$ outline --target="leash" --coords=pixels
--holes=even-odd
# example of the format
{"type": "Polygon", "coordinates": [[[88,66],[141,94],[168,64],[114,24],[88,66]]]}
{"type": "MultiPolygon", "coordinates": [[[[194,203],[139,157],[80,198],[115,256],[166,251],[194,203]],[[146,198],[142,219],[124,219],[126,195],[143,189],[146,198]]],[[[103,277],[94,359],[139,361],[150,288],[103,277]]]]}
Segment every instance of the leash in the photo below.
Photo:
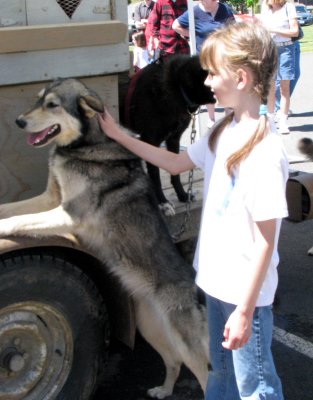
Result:
{"type": "Polygon", "coordinates": [[[131,128],[131,120],[130,116],[131,112],[131,102],[133,94],[137,85],[138,80],[140,77],[142,73],[143,69],[139,69],[130,79],[130,81],[124,101],[124,114],[125,124],[130,130],[131,128]]]}
{"type": "MultiPolygon", "coordinates": [[[[194,173],[194,169],[190,169],[189,172],[188,176],[187,201],[185,205],[184,219],[178,231],[172,235],[173,240],[176,241],[180,239],[183,234],[189,226],[190,220],[190,215],[192,199],[192,193],[194,173]]],[[[192,113],[188,111],[191,117],[192,121],[191,131],[190,138],[190,144],[193,144],[195,142],[196,134],[196,116],[200,113],[199,108],[194,112],[192,113]]]]}

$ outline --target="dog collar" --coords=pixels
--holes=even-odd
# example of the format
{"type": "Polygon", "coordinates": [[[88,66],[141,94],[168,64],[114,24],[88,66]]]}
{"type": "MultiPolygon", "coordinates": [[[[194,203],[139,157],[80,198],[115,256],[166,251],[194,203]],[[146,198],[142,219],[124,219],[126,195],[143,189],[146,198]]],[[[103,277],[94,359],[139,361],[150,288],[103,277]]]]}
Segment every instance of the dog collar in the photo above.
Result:
{"type": "Polygon", "coordinates": [[[180,89],[183,97],[187,105],[188,111],[191,111],[191,109],[197,109],[200,105],[196,103],[192,102],[184,90],[182,86],[180,86],[180,89]]]}

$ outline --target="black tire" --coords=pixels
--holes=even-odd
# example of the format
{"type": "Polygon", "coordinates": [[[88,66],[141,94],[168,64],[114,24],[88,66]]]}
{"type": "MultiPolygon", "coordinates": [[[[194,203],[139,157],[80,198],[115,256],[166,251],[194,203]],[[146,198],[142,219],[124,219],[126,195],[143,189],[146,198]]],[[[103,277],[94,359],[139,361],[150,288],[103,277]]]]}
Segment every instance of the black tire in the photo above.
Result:
{"type": "Polygon", "coordinates": [[[12,399],[37,400],[45,399],[72,400],[84,400],[90,399],[101,380],[109,342],[109,324],[106,309],[102,298],[92,281],[76,266],[60,258],[55,258],[52,254],[43,252],[33,254],[31,252],[0,260],[0,400],[4,400],[9,392],[12,399]],[[16,390],[16,397],[12,396],[16,390]]]}

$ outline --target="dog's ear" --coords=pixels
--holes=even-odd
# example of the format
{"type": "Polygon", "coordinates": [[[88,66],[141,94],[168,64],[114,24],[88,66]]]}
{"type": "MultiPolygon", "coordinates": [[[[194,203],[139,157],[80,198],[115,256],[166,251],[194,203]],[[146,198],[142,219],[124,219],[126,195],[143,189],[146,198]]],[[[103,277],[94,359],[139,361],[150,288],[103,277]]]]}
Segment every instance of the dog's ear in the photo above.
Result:
{"type": "Polygon", "coordinates": [[[88,118],[92,118],[96,113],[103,113],[104,111],[104,107],[101,101],[98,97],[91,95],[87,95],[80,97],[79,102],[79,103],[81,107],[85,112],[85,114],[88,118]]]}

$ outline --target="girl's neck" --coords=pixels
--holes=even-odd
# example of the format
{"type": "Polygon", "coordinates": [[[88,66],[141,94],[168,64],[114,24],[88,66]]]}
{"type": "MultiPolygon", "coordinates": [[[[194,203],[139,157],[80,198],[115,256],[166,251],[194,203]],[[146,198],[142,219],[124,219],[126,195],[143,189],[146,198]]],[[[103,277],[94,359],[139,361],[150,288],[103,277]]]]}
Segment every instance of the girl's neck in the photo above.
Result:
{"type": "Polygon", "coordinates": [[[253,96],[248,96],[245,100],[241,100],[240,105],[237,106],[239,107],[234,107],[234,117],[236,122],[239,123],[244,123],[259,120],[259,111],[261,103],[259,99],[253,96]]]}

